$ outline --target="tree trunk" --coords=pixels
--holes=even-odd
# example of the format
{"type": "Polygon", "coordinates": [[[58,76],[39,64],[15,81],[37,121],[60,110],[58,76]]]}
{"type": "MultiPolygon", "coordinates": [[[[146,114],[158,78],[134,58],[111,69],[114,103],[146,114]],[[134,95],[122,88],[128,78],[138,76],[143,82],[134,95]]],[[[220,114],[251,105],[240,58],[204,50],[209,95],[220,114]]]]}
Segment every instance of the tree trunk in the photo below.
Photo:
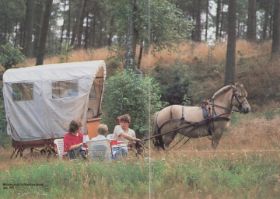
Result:
{"type": "Polygon", "coordinates": [[[271,12],[269,22],[269,29],[268,34],[269,32],[268,37],[270,39],[272,39],[273,25],[273,12],[271,12]]]}
{"type": "Polygon", "coordinates": [[[142,58],[143,52],[143,47],[144,41],[143,41],[140,43],[140,47],[138,59],[137,68],[140,70],[142,58]]]}
{"type": "Polygon", "coordinates": [[[35,4],[35,9],[33,10],[35,10],[39,13],[41,13],[37,16],[39,17],[34,18],[34,30],[35,30],[34,34],[33,55],[35,58],[37,55],[38,49],[40,36],[40,32],[43,14],[44,9],[43,9],[44,7],[41,1],[37,1],[35,4]]]}
{"type": "Polygon", "coordinates": [[[86,22],[85,34],[84,43],[84,47],[86,50],[89,46],[89,31],[90,27],[89,18],[89,13],[87,13],[86,22]]]}
{"type": "Polygon", "coordinates": [[[220,39],[219,38],[220,23],[221,9],[221,0],[218,0],[217,3],[216,18],[216,40],[220,39]]]}
{"type": "Polygon", "coordinates": [[[70,41],[71,23],[71,8],[72,10],[71,0],[68,0],[68,9],[67,16],[68,14],[67,19],[68,17],[67,32],[66,34],[67,40],[68,45],[70,41]]]}
{"type": "Polygon", "coordinates": [[[82,0],[81,2],[81,6],[79,15],[77,34],[77,48],[80,48],[82,44],[82,39],[83,29],[83,25],[85,16],[85,12],[87,3],[87,0],[82,0]]]}
{"type": "Polygon", "coordinates": [[[27,0],[26,3],[26,9],[25,26],[24,37],[25,35],[24,44],[24,51],[23,49],[24,54],[28,57],[31,57],[32,55],[32,44],[33,26],[33,16],[34,4],[34,0],[27,0]]]}
{"type": "Polygon", "coordinates": [[[235,82],[235,60],[236,40],[236,0],[229,0],[228,17],[228,31],[227,29],[228,35],[227,47],[226,62],[225,75],[225,79],[224,83],[225,85],[232,84],[235,82]]]}
{"type": "Polygon", "coordinates": [[[269,20],[269,13],[268,8],[269,7],[265,6],[265,11],[264,22],[262,30],[262,38],[264,41],[267,37],[267,32],[269,20]]]}
{"type": "Polygon", "coordinates": [[[223,33],[224,27],[224,18],[225,18],[223,10],[224,6],[224,2],[222,0],[221,3],[221,15],[220,24],[219,37],[221,38],[223,33]]]}
{"type": "Polygon", "coordinates": [[[280,19],[280,12],[279,14],[280,8],[280,0],[275,0],[274,3],[273,20],[273,25],[272,42],[272,57],[278,57],[280,52],[280,19]]]}
{"type": "Polygon", "coordinates": [[[134,14],[133,13],[134,5],[136,2],[136,0],[132,0],[134,1],[130,1],[130,7],[128,15],[128,25],[126,42],[126,46],[125,63],[125,68],[128,69],[135,69],[135,61],[134,59],[135,55],[133,54],[134,34],[134,17],[133,19],[134,14]]]}
{"type": "Polygon", "coordinates": [[[251,41],[252,42],[256,41],[256,0],[248,0],[248,12],[247,29],[247,40],[251,41]]]}
{"type": "Polygon", "coordinates": [[[206,15],[205,30],[205,41],[207,41],[208,33],[208,25],[209,15],[208,17],[209,13],[209,0],[207,0],[206,9],[206,15]]]}
{"type": "MultiPolygon", "coordinates": [[[[19,43],[21,47],[24,47],[25,44],[24,39],[25,39],[24,37],[25,33],[24,28],[24,20],[21,20],[19,26],[19,43]]],[[[0,40],[0,42],[1,44],[1,41],[5,41],[6,39],[5,37],[7,36],[3,35],[3,40],[0,40]]]]}
{"type": "Polygon", "coordinates": [[[242,30],[241,26],[240,21],[238,18],[236,24],[237,22],[237,29],[236,38],[239,38],[241,35],[241,28],[242,30]]]}
{"type": "MultiPolygon", "coordinates": [[[[66,24],[65,22],[66,22],[65,16],[63,13],[63,23],[61,27],[60,43],[60,50],[61,52],[64,38],[64,32],[66,24]]],[[[63,12],[65,12],[67,3],[66,0],[64,2],[63,12]]]]}
{"type": "Polygon", "coordinates": [[[89,43],[90,47],[95,47],[95,43],[96,33],[95,34],[96,30],[95,32],[96,28],[96,17],[94,14],[93,17],[91,19],[90,29],[89,38],[89,43]]]}
{"type": "Polygon", "coordinates": [[[45,3],[45,9],[42,21],[42,23],[40,31],[40,37],[39,42],[37,55],[36,60],[36,65],[42,65],[43,63],[44,58],[45,50],[46,43],[49,24],[49,21],[51,13],[53,0],[46,0],[45,3]]]}
{"type": "Polygon", "coordinates": [[[112,45],[112,41],[113,31],[114,18],[112,16],[110,20],[109,31],[107,41],[107,45],[110,46],[112,45]]]}
{"type": "Polygon", "coordinates": [[[195,21],[195,25],[192,37],[193,41],[197,41],[197,42],[201,41],[201,0],[194,0],[194,4],[193,2],[194,8],[194,15],[193,17],[195,21]]]}

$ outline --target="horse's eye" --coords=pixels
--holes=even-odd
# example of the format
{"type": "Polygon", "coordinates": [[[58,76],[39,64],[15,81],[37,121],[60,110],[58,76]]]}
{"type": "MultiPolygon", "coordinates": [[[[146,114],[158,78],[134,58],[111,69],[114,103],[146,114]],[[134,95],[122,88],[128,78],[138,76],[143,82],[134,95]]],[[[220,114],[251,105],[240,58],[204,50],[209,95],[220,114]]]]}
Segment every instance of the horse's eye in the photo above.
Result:
{"type": "Polygon", "coordinates": [[[236,97],[242,97],[241,93],[240,92],[236,92],[235,96],[236,94],[236,97]]]}

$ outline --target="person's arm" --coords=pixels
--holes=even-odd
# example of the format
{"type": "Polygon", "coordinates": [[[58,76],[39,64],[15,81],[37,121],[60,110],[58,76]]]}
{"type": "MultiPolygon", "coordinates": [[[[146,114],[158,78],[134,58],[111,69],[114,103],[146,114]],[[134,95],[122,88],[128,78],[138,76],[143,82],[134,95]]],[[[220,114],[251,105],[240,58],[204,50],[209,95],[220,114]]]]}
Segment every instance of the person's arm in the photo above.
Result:
{"type": "Polygon", "coordinates": [[[72,150],[78,148],[84,144],[82,143],[78,143],[80,144],[76,144],[69,147],[69,150],[72,150]]]}
{"type": "Polygon", "coordinates": [[[118,135],[130,141],[141,141],[141,140],[135,137],[133,137],[129,135],[124,133],[121,133],[118,135]]]}

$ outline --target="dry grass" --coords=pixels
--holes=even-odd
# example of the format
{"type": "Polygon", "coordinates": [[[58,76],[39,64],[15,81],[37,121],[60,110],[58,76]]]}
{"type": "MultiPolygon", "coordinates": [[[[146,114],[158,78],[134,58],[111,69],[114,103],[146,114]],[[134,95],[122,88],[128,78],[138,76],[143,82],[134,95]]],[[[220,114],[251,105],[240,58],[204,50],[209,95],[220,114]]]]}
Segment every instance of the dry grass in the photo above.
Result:
{"type": "MultiPolygon", "coordinates": [[[[261,156],[270,155],[277,158],[280,158],[280,116],[276,116],[272,119],[268,120],[262,116],[263,117],[255,117],[250,115],[248,116],[240,116],[236,124],[232,124],[228,131],[223,136],[217,149],[213,150],[211,147],[211,141],[207,138],[192,139],[186,144],[182,146],[181,143],[169,151],[151,151],[151,157],[154,159],[165,159],[172,162],[177,160],[178,158],[185,159],[201,157],[209,159],[212,159],[218,156],[232,159],[246,156],[250,154],[256,154],[261,156]]],[[[25,158],[9,159],[13,149],[0,150],[0,152],[0,170],[7,170],[11,168],[29,164],[33,162],[45,162],[46,158],[39,155],[31,157],[28,151],[26,152],[25,158]]],[[[55,161],[52,157],[49,161],[55,161]]],[[[136,160],[132,158],[132,162],[136,160]]],[[[177,142],[174,140],[173,144],[177,142]]]]}
{"type": "MultiPolygon", "coordinates": [[[[177,62],[186,63],[204,62],[213,64],[214,63],[221,63],[225,61],[226,43],[217,43],[211,47],[206,43],[202,43],[184,42],[176,45],[172,48],[166,49],[159,51],[155,51],[154,52],[152,48],[148,53],[144,53],[141,65],[141,68],[144,69],[153,68],[157,64],[171,65],[177,62]]],[[[111,51],[107,48],[99,48],[101,49],[78,50],[73,51],[68,55],[68,59],[62,56],[47,57],[44,62],[45,64],[60,63],[61,61],[66,62],[84,61],[91,60],[105,60],[110,57],[116,55],[116,51],[111,51]]],[[[243,58],[254,57],[270,52],[270,42],[263,43],[257,44],[248,42],[244,40],[237,40],[237,59],[243,58]]],[[[19,64],[18,67],[35,65],[35,59],[28,59],[23,63],[19,64]]],[[[137,50],[137,55],[139,52],[139,47],[137,50]]]]}
{"type": "MultiPolygon", "coordinates": [[[[110,57],[114,55],[114,52],[110,51],[106,48],[102,48],[98,49],[94,49],[86,50],[80,49],[82,50],[77,50],[70,52],[68,56],[66,57],[62,55],[60,56],[48,57],[44,60],[44,64],[48,64],[61,63],[62,61],[69,62],[83,61],[96,60],[105,60],[110,57]]],[[[26,59],[25,62],[21,63],[16,67],[31,66],[35,65],[35,61],[37,61],[33,58],[31,59],[26,59]]]]}
{"type": "MultiPolygon", "coordinates": [[[[218,157],[223,157],[227,159],[235,159],[244,157],[245,158],[250,155],[265,156],[269,156],[274,159],[280,159],[280,116],[275,117],[274,119],[268,120],[263,117],[252,118],[252,116],[241,116],[239,119],[238,124],[232,124],[229,128],[224,134],[217,149],[213,150],[211,146],[211,141],[207,137],[203,138],[195,139],[191,139],[184,145],[182,145],[185,140],[180,143],[172,149],[164,152],[152,151],[151,156],[156,159],[164,159],[168,161],[175,161],[185,159],[195,158],[199,157],[201,158],[212,159],[218,157]]],[[[177,140],[173,141],[170,147],[183,137],[177,135],[177,140]]]]}

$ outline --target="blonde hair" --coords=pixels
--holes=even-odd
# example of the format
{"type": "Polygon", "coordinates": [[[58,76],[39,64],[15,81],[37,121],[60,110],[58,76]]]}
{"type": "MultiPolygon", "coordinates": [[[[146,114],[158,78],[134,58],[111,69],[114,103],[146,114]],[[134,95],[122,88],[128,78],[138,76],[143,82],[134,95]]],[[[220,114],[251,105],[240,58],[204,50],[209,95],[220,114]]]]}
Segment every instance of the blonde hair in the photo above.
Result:
{"type": "Polygon", "coordinates": [[[105,124],[100,124],[98,127],[97,132],[98,130],[98,134],[102,135],[106,135],[108,132],[108,126],[105,124]]]}

